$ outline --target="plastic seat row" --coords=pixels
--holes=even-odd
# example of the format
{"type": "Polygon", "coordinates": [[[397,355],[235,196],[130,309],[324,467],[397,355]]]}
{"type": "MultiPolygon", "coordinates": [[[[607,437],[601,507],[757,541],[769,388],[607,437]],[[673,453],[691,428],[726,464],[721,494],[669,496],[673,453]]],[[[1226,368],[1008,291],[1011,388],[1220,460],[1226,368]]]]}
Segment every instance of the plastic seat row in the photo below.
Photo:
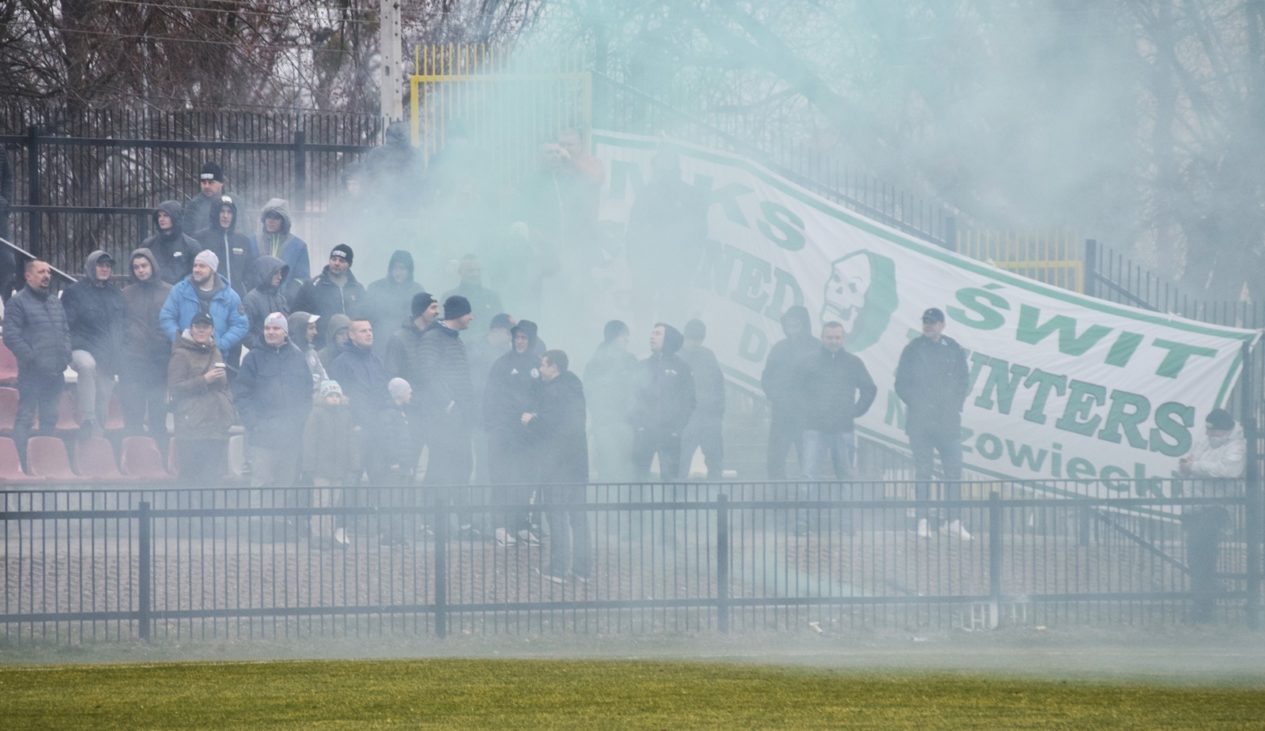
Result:
{"type": "Polygon", "coordinates": [[[153,438],[146,436],[130,436],[123,439],[120,457],[116,465],[113,447],[104,437],[96,437],[76,442],[73,463],[63,440],[57,437],[33,436],[27,442],[27,471],[22,472],[16,445],[10,437],[0,437],[0,481],[29,482],[34,480],[57,482],[155,482],[170,481],[172,477],[153,438]]]}
{"type": "MultiPolygon", "coordinates": [[[[58,420],[54,430],[65,432],[77,430],[79,426],[79,417],[73,388],[67,388],[61,395],[58,408],[58,420]]],[[[13,430],[19,401],[19,393],[15,387],[0,386],[0,433],[8,433],[13,430]]],[[[107,421],[103,427],[107,430],[117,430],[123,427],[120,404],[116,393],[110,400],[107,421]]],[[[39,425],[37,416],[35,424],[39,425]]]]}

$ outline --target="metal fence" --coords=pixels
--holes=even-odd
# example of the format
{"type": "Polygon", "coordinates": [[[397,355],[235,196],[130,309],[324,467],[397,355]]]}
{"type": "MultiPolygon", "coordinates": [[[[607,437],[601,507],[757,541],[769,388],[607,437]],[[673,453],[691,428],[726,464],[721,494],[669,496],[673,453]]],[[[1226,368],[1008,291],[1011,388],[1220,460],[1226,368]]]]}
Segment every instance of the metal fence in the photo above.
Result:
{"type": "Polygon", "coordinates": [[[1200,596],[1215,604],[1215,622],[1256,624],[1260,602],[1259,510],[1251,509],[1240,482],[1222,481],[1199,485],[1188,482],[1148,483],[1162,489],[1137,498],[1131,484],[1066,483],[1050,486],[1087,495],[1082,498],[1003,497],[1026,491],[1020,483],[993,483],[985,500],[929,501],[933,524],[958,516],[972,536],[915,532],[917,503],[904,499],[912,485],[900,483],[697,483],[588,486],[584,503],[531,505],[544,545],[487,540],[497,525],[512,524],[519,507],[487,501],[485,488],[447,490],[343,488],[331,507],[313,507],[311,489],[14,489],[1,493],[5,592],[0,620],[7,642],[86,642],[111,640],[485,634],[618,633],[785,630],[826,631],[1177,623],[1188,618],[1193,603],[1188,534],[1178,518],[1195,510],[1225,510],[1214,587],[1200,596]],[[551,566],[554,534],[564,511],[592,542],[587,580],[551,566]],[[336,524],[346,530],[350,545],[335,549],[315,538],[336,524]]]}

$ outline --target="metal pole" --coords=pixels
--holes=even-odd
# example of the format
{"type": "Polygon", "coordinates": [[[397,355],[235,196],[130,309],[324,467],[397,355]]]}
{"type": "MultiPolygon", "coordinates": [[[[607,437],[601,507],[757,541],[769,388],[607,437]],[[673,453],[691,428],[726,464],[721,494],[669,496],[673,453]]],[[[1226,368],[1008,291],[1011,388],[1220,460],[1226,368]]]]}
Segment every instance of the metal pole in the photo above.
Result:
{"type": "Polygon", "coordinates": [[[717,600],[718,626],[721,633],[728,633],[730,625],[730,533],[728,499],[727,495],[722,494],[718,496],[717,519],[717,600]]]}
{"type": "Polygon", "coordinates": [[[1262,558],[1261,550],[1264,527],[1262,523],[1262,496],[1257,449],[1257,428],[1252,390],[1252,355],[1250,341],[1241,345],[1242,357],[1242,367],[1240,381],[1241,409],[1241,420],[1246,443],[1245,495],[1246,505],[1245,527],[1247,550],[1247,624],[1252,629],[1259,629],[1261,621],[1262,558]]]}
{"type": "Polygon", "coordinates": [[[152,548],[151,533],[150,503],[143,501],[139,505],[139,537],[138,578],[139,582],[138,593],[138,635],[142,641],[148,641],[151,636],[151,557],[152,548]]]}
{"type": "Polygon", "coordinates": [[[449,536],[448,519],[448,511],[442,508],[441,502],[441,509],[436,512],[435,541],[435,623],[436,635],[441,639],[447,637],[447,545],[449,536]]]}
{"type": "Polygon", "coordinates": [[[293,198],[294,204],[294,211],[301,214],[306,210],[307,179],[306,152],[306,137],[305,130],[300,129],[294,133],[294,166],[295,186],[293,198]]]}
{"type": "Polygon", "coordinates": [[[1093,239],[1086,239],[1084,248],[1083,271],[1083,286],[1084,294],[1093,297],[1097,297],[1097,284],[1099,251],[1098,242],[1093,239]]]}
{"type": "Polygon", "coordinates": [[[42,247],[42,214],[38,209],[41,204],[40,155],[40,137],[38,125],[29,125],[28,130],[27,151],[28,155],[27,165],[28,173],[28,203],[32,208],[29,213],[28,230],[28,249],[34,256],[40,256],[42,247]]]}
{"type": "Polygon", "coordinates": [[[1001,613],[1000,608],[1002,596],[1003,545],[1002,540],[1002,512],[1000,494],[996,491],[991,491],[989,499],[989,574],[990,596],[992,606],[997,613],[996,618],[1000,626],[1001,613]]]}

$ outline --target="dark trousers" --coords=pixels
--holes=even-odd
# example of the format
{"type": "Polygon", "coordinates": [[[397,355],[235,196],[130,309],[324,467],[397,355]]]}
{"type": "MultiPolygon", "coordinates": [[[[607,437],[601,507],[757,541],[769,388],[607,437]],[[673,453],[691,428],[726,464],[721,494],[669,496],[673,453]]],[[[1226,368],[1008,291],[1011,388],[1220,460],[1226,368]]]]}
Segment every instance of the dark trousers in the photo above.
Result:
{"type": "MultiPolygon", "coordinates": [[[[915,470],[916,488],[916,499],[920,504],[916,511],[917,518],[922,519],[929,517],[929,511],[925,504],[930,498],[930,488],[934,470],[935,455],[938,451],[944,476],[944,492],[942,500],[961,500],[962,453],[960,429],[942,430],[919,428],[910,428],[908,432],[915,470]]],[[[943,517],[948,521],[959,519],[960,509],[950,508],[943,517]]]]}
{"type": "Polygon", "coordinates": [[[217,487],[221,484],[227,468],[227,439],[187,439],[176,437],[177,463],[178,479],[184,486],[199,488],[217,487]]]}
{"type": "Polygon", "coordinates": [[[449,525],[455,529],[472,525],[473,518],[468,508],[470,501],[469,481],[473,467],[472,446],[470,432],[461,424],[459,419],[441,418],[436,420],[427,436],[429,455],[424,484],[434,488],[437,504],[466,509],[450,516],[449,525]]]}
{"type": "Polygon", "coordinates": [[[663,429],[638,428],[635,433],[633,455],[633,462],[638,475],[644,481],[648,481],[654,456],[658,453],[660,469],[660,480],[665,481],[673,481],[680,478],[681,438],[679,433],[671,433],[663,429]]]}
{"type": "Polygon", "coordinates": [[[581,505],[585,500],[585,487],[581,485],[549,486],[543,488],[542,495],[550,532],[550,551],[549,574],[563,577],[568,569],[578,577],[587,578],[591,577],[591,548],[587,511],[571,509],[553,509],[552,506],[581,505]]]}
{"type": "Polygon", "coordinates": [[[48,434],[53,432],[58,418],[58,405],[65,384],[63,372],[49,373],[32,372],[28,369],[20,369],[17,384],[19,399],[13,434],[24,467],[26,463],[26,448],[37,411],[39,418],[39,434],[48,434]]]}
{"type": "Polygon", "coordinates": [[[519,441],[496,431],[487,433],[489,481],[492,485],[491,500],[495,507],[505,509],[495,511],[490,515],[489,528],[503,527],[512,533],[530,526],[529,509],[533,488],[528,484],[535,481],[537,473],[533,450],[519,441]]]}
{"type": "Polygon", "coordinates": [[[802,427],[799,421],[789,409],[775,405],[772,410],[767,455],[767,466],[768,478],[772,480],[782,480],[787,478],[786,463],[791,450],[795,448],[798,461],[803,462],[803,455],[799,453],[802,431],[802,427]]]}
{"type": "Polygon", "coordinates": [[[128,374],[126,370],[120,374],[119,397],[126,433],[138,435],[148,433],[161,445],[162,439],[166,434],[167,399],[165,373],[162,379],[149,379],[138,373],[128,374]]]}
{"type": "Polygon", "coordinates": [[[1183,514],[1181,521],[1186,534],[1186,549],[1192,599],[1192,622],[1205,623],[1212,621],[1218,592],[1217,567],[1220,549],[1220,539],[1229,517],[1227,511],[1222,507],[1200,508],[1183,514]]]}
{"type": "Polygon", "coordinates": [[[701,447],[707,471],[707,478],[711,480],[723,478],[723,448],[722,415],[704,415],[695,413],[681,434],[681,457],[684,461],[685,476],[687,476],[695,450],[701,447]]]}

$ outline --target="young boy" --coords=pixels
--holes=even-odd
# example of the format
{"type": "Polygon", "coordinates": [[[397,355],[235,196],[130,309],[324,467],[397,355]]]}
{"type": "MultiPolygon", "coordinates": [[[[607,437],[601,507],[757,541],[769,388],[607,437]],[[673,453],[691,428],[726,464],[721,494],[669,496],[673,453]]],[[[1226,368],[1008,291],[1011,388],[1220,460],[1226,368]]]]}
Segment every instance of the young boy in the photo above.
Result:
{"type": "MultiPolygon", "coordinates": [[[[355,434],[351,413],[337,381],[327,380],[322,383],[304,429],[303,444],[304,471],[313,478],[312,504],[313,508],[334,507],[342,504],[343,496],[340,487],[357,482],[361,469],[357,446],[360,441],[355,434]]],[[[335,528],[334,515],[314,515],[311,520],[311,535],[314,545],[323,548],[345,548],[351,541],[344,527],[335,528]]]]}

